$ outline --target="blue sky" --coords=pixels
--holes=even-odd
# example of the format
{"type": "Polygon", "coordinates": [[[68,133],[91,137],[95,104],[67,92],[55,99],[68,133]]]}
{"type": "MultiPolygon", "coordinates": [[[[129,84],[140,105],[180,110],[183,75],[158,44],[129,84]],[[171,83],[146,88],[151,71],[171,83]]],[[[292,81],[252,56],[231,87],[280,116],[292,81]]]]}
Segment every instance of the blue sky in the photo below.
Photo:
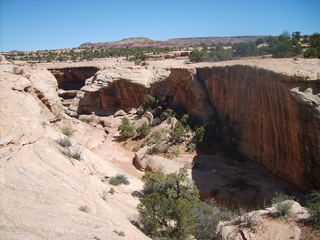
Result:
{"type": "Polygon", "coordinates": [[[165,40],[170,38],[191,37],[263,35],[279,36],[285,29],[291,33],[297,31],[309,35],[320,31],[320,0],[219,0],[200,0],[196,1],[186,0],[163,0],[159,1],[131,0],[118,0],[114,1],[104,0],[0,0],[0,51],[7,51],[16,50],[27,51],[46,50],[76,47],[85,42],[98,42],[115,41],[131,37],[147,37],[154,40],[165,40]]]}

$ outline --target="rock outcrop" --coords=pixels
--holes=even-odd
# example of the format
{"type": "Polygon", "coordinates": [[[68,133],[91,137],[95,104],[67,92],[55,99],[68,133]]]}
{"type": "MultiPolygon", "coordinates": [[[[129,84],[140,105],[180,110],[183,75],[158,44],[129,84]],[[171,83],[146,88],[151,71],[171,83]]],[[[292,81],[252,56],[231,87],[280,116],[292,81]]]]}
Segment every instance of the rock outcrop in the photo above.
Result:
{"type": "Polygon", "coordinates": [[[184,109],[189,115],[198,116],[205,122],[214,112],[213,108],[209,101],[207,90],[203,84],[198,78],[196,69],[190,68],[183,68],[179,69],[171,69],[171,73],[169,78],[170,94],[174,97],[170,105],[173,109],[184,109]]]}
{"type": "Polygon", "coordinates": [[[98,71],[99,71],[99,68],[95,67],[71,67],[67,68],[56,68],[48,69],[55,77],[57,79],[58,85],[60,89],[69,90],[78,90],[85,85],[85,80],[91,77],[98,71]]]}
{"type": "Polygon", "coordinates": [[[296,184],[304,189],[320,187],[320,121],[319,108],[320,104],[319,91],[319,80],[306,80],[301,77],[280,75],[271,71],[245,66],[228,66],[224,67],[204,68],[198,70],[198,76],[207,88],[210,101],[220,117],[230,116],[230,121],[236,121],[235,130],[240,136],[238,150],[248,158],[263,164],[275,174],[296,184]]]}
{"type": "MultiPolygon", "coordinates": [[[[79,114],[87,114],[94,112],[99,115],[104,115],[113,113],[116,109],[124,109],[138,106],[142,104],[146,95],[150,92],[150,85],[157,86],[161,86],[161,83],[157,84],[168,77],[170,71],[158,69],[160,70],[130,69],[108,69],[97,73],[93,77],[88,79],[86,85],[79,92],[69,108],[68,115],[75,116],[79,114]]],[[[152,92],[157,93],[158,89],[157,89],[152,92]]],[[[164,95],[166,92],[162,92],[164,95]]]]}
{"type": "Polygon", "coordinates": [[[116,233],[121,231],[132,239],[150,239],[129,222],[137,213],[135,207],[139,203],[138,199],[131,196],[131,192],[142,189],[142,182],[130,176],[130,186],[115,187],[116,194],[112,195],[108,193],[110,185],[101,181],[106,175],[113,176],[119,173],[125,174],[119,169],[88,150],[97,146],[104,138],[104,131],[90,126],[77,119],[59,120],[62,114],[62,107],[56,92],[57,83],[53,76],[46,70],[23,68],[19,71],[13,71],[14,66],[0,66],[0,115],[0,211],[1,239],[124,239],[116,233]],[[71,125],[74,131],[74,135],[71,139],[72,144],[81,144],[81,161],[68,157],[56,140],[64,137],[60,129],[66,124],[71,125]],[[96,138],[89,138],[93,131],[96,138]],[[82,206],[87,212],[80,211],[82,206]],[[12,72],[19,72],[18,76],[12,72]]]}
{"type": "Polygon", "coordinates": [[[310,217],[309,212],[297,202],[291,200],[287,200],[279,204],[287,204],[291,206],[288,216],[284,219],[278,219],[271,217],[275,214],[276,216],[277,210],[274,204],[272,207],[271,207],[264,210],[260,210],[246,213],[237,217],[233,220],[227,222],[223,221],[220,222],[217,228],[217,233],[222,240],[232,239],[236,240],[253,239],[292,239],[297,240],[302,239],[301,229],[297,223],[304,221],[310,217]]]}

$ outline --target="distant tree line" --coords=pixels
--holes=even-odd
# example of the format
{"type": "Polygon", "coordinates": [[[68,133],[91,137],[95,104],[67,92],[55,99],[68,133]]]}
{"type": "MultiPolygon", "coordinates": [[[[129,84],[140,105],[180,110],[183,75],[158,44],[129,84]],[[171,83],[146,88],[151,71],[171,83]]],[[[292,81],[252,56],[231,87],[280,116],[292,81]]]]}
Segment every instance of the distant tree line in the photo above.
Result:
{"type": "MultiPolygon", "coordinates": [[[[301,36],[301,32],[294,32],[291,34],[285,30],[280,36],[267,36],[250,42],[230,43],[221,43],[209,45],[203,43],[199,45],[186,48],[184,50],[192,49],[189,57],[191,62],[210,62],[231,60],[251,56],[263,56],[270,55],[274,58],[279,58],[296,57],[301,56],[307,58],[320,58],[320,33],[315,33],[309,36],[307,35],[301,36]]],[[[13,52],[5,54],[6,59],[10,61],[20,60],[30,62],[43,62],[82,61],[89,61],[96,59],[118,57],[126,57],[126,60],[133,61],[138,64],[147,59],[147,54],[155,54],[166,53],[177,50],[182,50],[182,48],[172,48],[167,47],[163,48],[138,48],[134,49],[126,48],[86,49],[47,50],[32,52],[13,52]]]]}
{"type": "Polygon", "coordinates": [[[273,36],[269,36],[255,40],[257,41],[234,43],[235,44],[227,43],[213,44],[210,46],[202,44],[193,50],[190,55],[190,60],[193,62],[201,62],[206,61],[210,62],[215,61],[223,61],[241,58],[241,57],[270,55],[274,58],[284,58],[302,56],[306,58],[320,58],[320,34],[316,33],[310,36],[301,36],[301,32],[295,32],[291,34],[285,31],[277,37],[273,36]],[[303,47],[303,46],[305,46],[305,51],[303,47]]]}
{"type": "Polygon", "coordinates": [[[127,60],[132,61],[145,61],[147,58],[147,53],[156,54],[162,53],[166,53],[178,49],[172,48],[167,47],[165,48],[139,48],[135,49],[125,48],[119,48],[97,49],[81,49],[59,50],[48,50],[32,52],[14,52],[5,54],[7,60],[12,61],[18,60],[30,62],[51,62],[58,61],[56,62],[69,61],[90,61],[94,59],[104,58],[121,57],[126,57],[127,60]]]}

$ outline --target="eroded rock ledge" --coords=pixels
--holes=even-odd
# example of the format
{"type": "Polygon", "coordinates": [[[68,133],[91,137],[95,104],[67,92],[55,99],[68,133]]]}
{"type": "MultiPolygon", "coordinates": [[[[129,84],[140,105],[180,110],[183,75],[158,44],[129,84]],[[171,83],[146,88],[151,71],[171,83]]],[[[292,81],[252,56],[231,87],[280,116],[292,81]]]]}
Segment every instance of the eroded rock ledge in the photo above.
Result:
{"type": "MultiPolygon", "coordinates": [[[[228,115],[231,121],[237,122],[235,129],[240,136],[238,149],[240,153],[252,160],[262,163],[275,174],[296,184],[303,189],[320,188],[320,100],[319,79],[309,79],[302,74],[291,74],[276,73],[272,71],[251,66],[235,65],[231,66],[220,66],[200,68],[177,68],[165,69],[157,68],[148,70],[144,69],[136,69],[114,68],[98,72],[92,77],[86,80],[86,84],[79,92],[66,113],[72,116],[94,112],[102,115],[107,114],[120,108],[136,107],[142,103],[146,94],[150,94],[155,96],[172,95],[171,108],[183,108],[190,114],[199,116],[205,121],[215,110],[221,118],[228,115]]],[[[319,76],[316,73],[311,76],[319,76]]]]}

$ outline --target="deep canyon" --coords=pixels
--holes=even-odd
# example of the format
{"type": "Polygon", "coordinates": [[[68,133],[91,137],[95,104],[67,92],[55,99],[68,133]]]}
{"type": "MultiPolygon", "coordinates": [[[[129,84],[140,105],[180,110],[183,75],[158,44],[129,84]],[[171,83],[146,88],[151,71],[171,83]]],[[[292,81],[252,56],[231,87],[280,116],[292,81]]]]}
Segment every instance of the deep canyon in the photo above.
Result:
{"type": "MultiPolygon", "coordinates": [[[[106,115],[119,109],[141,106],[147,93],[159,98],[166,94],[172,97],[170,107],[174,109],[184,109],[188,114],[199,116],[204,123],[215,111],[222,118],[229,117],[231,122],[236,122],[235,131],[240,136],[238,150],[242,155],[254,161],[261,163],[278,176],[294,183],[304,190],[308,190],[320,187],[320,98],[319,79],[308,79],[304,76],[289,76],[253,66],[235,65],[220,67],[204,67],[194,68],[190,67],[165,69],[110,69],[99,72],[88,79],[86,85],[77,94],[67,112],[72,116],[94,112],[98,115],[106,115]]],[[[55,70],[51,70],[58,80],[63,74],[64,81],[74,81],[65,73],[67,69],[55,70]]],[[[80,67],[67,70],[76,75],[86,70],[80,67]]]]}
{"type": "MultiPolygon", "coordinates": [[[[149,239],[131,223],[137,220],[136,206],[140,201],[131,194],[142,189],[143,184],[140,179],[143,174],[132,165],[135,153],[125,149],[117,140],[118,134],[117,127],[121,121],[121,117],[114,117],[114,113],[121,109],[134,118],[129,112],[142,104],[147,94],[158,97],[169,96],[169,107],[198,117],[204,125],[213,114],[233,122],[238,144],[237,150],[248,162],[232,162],[219,155],[196,154],[191,158],[198,167],[188,169],[194,180],[209,188],[214,184],[219,185],[219,191],[225,188],[224,181],[241,173],[243,178],[247,177],[266,185],[267,190],[284,188],[288,182],[304,192],[320,187],[320,61],[316,59],[267,59],[234,61],[219,63],[185,64],[183,60],[150,61],[147,67],[136,66],[121,59],[111,62],[98,62],[47,64],[35,66],[18,66],[7,63],[0,64],[1,89],[0,102],[1,125],[0,138],[0,188],[1,194],[0,211],[1,235],[7,239],[124,239],[116,233],[125,229],[126,239],[149,239]],[[82,155],[80,161],[65,156],[57,141],[63,137],[61,129],[69,124],[75,131],[71,138],[72,146],[81,149],[82,155]],[[106,179],[119,173],[129,175],[130,185],[116,187],[112,190],[106,179]],[[78,210],[82,205],[90,208],[89,214],[78,210]],[[209,178],[220,171],[227,175],[209,178]],[[276,185],[283,180],[284,186],[276,185]]],[[[234,193],[233,199],[247,199],[252,196],[260,196],[260,202],[250,199],[255,204],[259,205],[265,196],[262,188],[251,188],[252,182],[248,189],[234,193]]],[[[165,165],[179,166],[170,159],[161,163],[165,165]]]]}

